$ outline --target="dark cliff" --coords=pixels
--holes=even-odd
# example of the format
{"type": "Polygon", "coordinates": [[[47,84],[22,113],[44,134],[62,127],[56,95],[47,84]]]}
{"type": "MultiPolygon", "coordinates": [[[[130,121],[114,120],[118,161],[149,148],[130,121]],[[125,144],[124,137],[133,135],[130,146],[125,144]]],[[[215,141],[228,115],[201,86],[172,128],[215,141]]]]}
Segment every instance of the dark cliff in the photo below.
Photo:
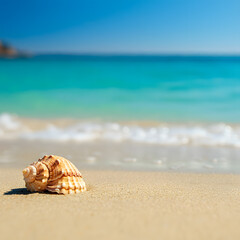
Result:
{"type": "Polygon", "coordinates": [[[24,53],[19,51],[7,44],[1,41],[0,42],[0,58],[14,58],[25,57],[29,57],[29,54],[24,53]]]}

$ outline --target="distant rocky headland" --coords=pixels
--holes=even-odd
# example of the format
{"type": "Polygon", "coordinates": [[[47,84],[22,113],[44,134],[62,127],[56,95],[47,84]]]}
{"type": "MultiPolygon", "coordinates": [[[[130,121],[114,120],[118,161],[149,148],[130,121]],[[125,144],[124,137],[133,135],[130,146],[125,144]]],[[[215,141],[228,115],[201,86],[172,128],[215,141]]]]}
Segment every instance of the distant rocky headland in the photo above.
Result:
{"type": "Polygon", "coordinates": [[[29,57],[30,55],[24,52],[20,51],[19,51],[16,49],[12,47],[8,44],[0,40],[0,58],[14,58],[29,57]]]}

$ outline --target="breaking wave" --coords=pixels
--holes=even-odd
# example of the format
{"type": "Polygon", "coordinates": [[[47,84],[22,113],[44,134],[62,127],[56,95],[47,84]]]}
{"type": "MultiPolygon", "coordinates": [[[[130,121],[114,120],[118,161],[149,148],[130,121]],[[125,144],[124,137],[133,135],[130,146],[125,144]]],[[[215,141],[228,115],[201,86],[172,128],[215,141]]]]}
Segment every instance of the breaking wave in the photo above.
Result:
{"type": "Polygon", "coordinates": [[[75,141],[80,142],[99,141],[103,140],[115,142],[131,141],[140,143],[166,145],[191,145],[214,146],[221,146],[240,147],[240,125],[231,125],[223,123],[204,125],[206,124],[197,124],[193,125],[185,124],[174,124],[162,123],[149,125],[137,124],[127,124],[112,122],[107,122],[81,121],[69,124],[69,125],[62,127],[57,124],[47,123],[44,127],[34,128],[28,123],[32,120],[25,121],[17,116],[4,113],[0,115],[0,140],[13,140],[17,139],[32,140],[37,140],[61,142],[75,141]]]}

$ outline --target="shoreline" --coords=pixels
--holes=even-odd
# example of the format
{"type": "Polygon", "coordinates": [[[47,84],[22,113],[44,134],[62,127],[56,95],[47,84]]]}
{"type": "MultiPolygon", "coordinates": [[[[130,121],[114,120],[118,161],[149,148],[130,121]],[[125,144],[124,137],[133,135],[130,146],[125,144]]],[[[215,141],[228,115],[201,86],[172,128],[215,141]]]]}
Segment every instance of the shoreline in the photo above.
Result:
{"type": "Polygon", "coordinates": [[[40,193],[29,194],[25,189],[21,169],[0,169],[0,200],[1,204],[0,215],[0,232],[4,239],[11,239],[17,236],[21,239],[31,238],[40,239],[50,239],[54,238],[65,239],[69,237],[76,238],[80,236],[87,239],[147,239],[189,239],[193,240],[204,239],[240,239],[240,234],[238,224],[240,217],[240,207],[239,203],[240,189],[240,175],[226,174],[171,173],[161,172],[100,171],[87,170],[81,171],[88,188],[87,192],[74,195],[38,194],[40,193]]]}
{"type": "Polygon", "coordinates": [[[121,125],[137,126],[148,127],[152,127],[164,125],[174,126],[179,125],[194,126],[198,125],[205,126],[209,126],[219,124],[224,124],[229,125],[233,127],[237,127],[240,126],[240,121],[232,121],[214,120],[208,119],[210,120],[188,120],[178,119],[174,120],[168,119],[135,118],[122,117],[114,118],[91,117],[81,116],[69,116],[65,117],[64,115],[60,115],[52,116],[44,115],[34,116],[36,115],[21,114],[13,112],[4,112],[4,111],[0,113],[0,117],[7,116],[15,120],[17,120],[23,124],[29,125],[33,129],[40,129],[45,127],[49,124],[53,124],[60,127],[63,127],[79,123],[103,123],[101,124],[108,123],[117,123],[121,125]]]}
{"type": "Polygon", "coordinates": [[[102,141],[79,142],[75,141],[59,142],[42,140],[28,140],[20,139],[18,140],[0,140],[0,167],[6,168],[11,167],[23,168],[44,155],[60,155],[72,161],[78,168],[83,169],[95,170],[99,169],[102,170],[107,169],[111,170],[154,171],[186,172],[213,173],[240,173],[240,164],[239,159],[240,149],[238,148],[220,146],[216,147],[180,145],[178,146],[163,146],[155,144],[148,144],[128,141],[124,142],[102,141]]]}

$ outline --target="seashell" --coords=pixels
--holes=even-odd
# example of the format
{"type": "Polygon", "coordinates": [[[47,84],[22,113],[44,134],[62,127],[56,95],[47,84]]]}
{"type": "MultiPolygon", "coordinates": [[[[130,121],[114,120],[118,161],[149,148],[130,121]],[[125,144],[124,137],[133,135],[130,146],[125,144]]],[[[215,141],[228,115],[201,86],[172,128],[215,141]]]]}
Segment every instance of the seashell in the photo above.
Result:
{"type": "Polygon", "coordinates": [[[46,190],[50,192],[55,192],[61,194],[68,194],[77,193],[81,192],[86,191],[86,185],[83,179],[81,174],[75,166],[68,160],[62,157],[53,155],[48,156],[46,155],[23,170],[23,174],[26,186],[27,189],[32,192],[42,192],[46,190]]]}

